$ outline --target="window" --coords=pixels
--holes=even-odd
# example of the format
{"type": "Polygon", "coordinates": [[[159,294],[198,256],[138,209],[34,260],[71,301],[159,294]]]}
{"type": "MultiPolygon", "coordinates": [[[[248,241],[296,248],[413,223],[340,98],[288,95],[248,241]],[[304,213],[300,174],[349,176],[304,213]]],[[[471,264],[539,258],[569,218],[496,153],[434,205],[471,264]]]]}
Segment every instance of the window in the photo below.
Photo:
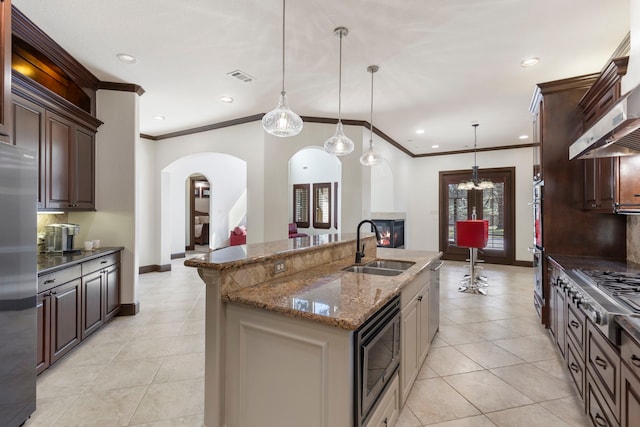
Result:
{"type": "Polygon", "coordinates": [[[309,213],[309,198],[310,184],[293,184],[293,220],[299,228],[307,228],[310,226],[309,213]]]}
{"type": "Polygon", "coordinates": [[[314,208],[313,213],[313,228],[327,229],[331,228],[331,183],[318,183],[313,185],[313,204],[314,208]]]}

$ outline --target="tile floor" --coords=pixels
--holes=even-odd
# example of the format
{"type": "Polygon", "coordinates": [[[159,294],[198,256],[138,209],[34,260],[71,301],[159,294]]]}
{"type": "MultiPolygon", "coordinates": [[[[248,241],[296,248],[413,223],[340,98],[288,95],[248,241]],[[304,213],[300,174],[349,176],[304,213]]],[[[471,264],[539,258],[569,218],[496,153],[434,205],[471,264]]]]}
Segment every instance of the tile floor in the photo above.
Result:
{"type": "MultiPolygon", "coordinates": [[[[532,270],[528,268],[486,265],[484,273],[490,280],[488,296],[457,293],[457,283],[465,271],[462,263],[447,262],[441,271],[441,325],[430,352],[395,427],[441,426],[445,427],[482,426],[589,426],[567,372],[556,353],[547,332],[539,325],[532,303],[532,270]]],[[[204,286],[195,269],[182,266],[183,260],[173,260],[171,272],[141,274],[138,292],[142,311],[135,317],[117,317],[40,376],[37,383],[37,410],[25,426],[201,426],[203,422],[204,306],[204,286]]]]}

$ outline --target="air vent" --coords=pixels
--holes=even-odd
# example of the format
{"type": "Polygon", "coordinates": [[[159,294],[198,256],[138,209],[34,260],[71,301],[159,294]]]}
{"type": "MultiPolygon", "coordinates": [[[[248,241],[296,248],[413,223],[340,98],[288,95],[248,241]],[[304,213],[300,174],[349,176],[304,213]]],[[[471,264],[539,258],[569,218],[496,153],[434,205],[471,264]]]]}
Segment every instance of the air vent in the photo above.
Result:
{"type": "Polygon", "coordinates": [[[243,71],[237,70],[227,73],[228,76],[233,77],[240,80],[244,82],[250,82],[254,80],[254,78],[243,71]]]}

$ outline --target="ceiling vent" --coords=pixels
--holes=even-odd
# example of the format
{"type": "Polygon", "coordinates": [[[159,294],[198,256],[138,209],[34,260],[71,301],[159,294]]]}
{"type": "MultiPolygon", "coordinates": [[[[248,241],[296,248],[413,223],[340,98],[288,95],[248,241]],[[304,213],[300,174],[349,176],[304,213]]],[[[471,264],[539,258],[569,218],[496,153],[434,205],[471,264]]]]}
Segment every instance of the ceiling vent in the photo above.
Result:
{"type": "Polygon", "coordinates": [[[230,72],[226,74],[229,76],[238,79],[244,82],[250,82],[254,80],[254,78],[243,71],[237,70],[230,72]]]}

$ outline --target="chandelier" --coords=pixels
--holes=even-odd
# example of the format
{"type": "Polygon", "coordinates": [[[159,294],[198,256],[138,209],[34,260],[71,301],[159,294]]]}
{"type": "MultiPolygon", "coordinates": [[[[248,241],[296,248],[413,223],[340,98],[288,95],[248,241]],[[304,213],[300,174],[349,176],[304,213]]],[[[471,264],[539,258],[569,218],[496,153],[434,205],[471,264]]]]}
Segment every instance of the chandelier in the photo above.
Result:
{"type": "Polygon", "coordinates": [[[493,189],[495,186],[491,181],[487,180],[483,180],[479,179],[479,168],[477,165],[477,153],[476,149],[477,145],[477,128],[479,125],[479,123],[473,123],[472,125],[474,128],[474,165],[472,168],[472,175],[471,180],[464,182],[460,183],[457,188],[460,190],[476,190],[493,189]]]}

